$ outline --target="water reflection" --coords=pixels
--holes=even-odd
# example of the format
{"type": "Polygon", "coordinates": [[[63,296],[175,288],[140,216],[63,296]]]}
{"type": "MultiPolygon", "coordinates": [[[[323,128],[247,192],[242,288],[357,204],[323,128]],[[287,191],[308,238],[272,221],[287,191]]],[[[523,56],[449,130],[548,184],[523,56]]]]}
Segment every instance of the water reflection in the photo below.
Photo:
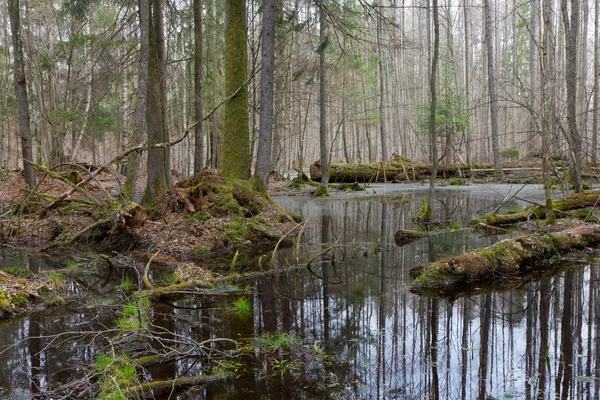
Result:
{"type": "MultiPolygon", "coordinates": [[[[415,229],[410,217],[416,213],[426,192],[419,190],[367,199],[362,198],[319,200],[288,198],[279,200],[286,209],[309,219],[302,248],[302,259],[307,260],[335,244],[340,245],[314,262],[312,272],[302,269],[257,281],[252,290],[253,314],[244,317],[234,316],[221,310],[231,299],[190,299],[155,306],[153,323],[177,334],[200,340],[228,337],[241,340],[271,332],[289,332],[300,336],[307,344],[320,343],[331,356],[330,365],[317,368],[306,367],[306,373],[266,379],[257,368],[250,367],[240,377],[179,395],[183,399],[306,399],[310,398],[423,399],[477,399],[498,398],[551,399],[599,399],[600,390],[600,301],[600,263],[565,265],[563,274],[540,277],[516,289],[484,293],[447,301],[409,293],[408,269],[415,264],[493,244],[504,237],[484,236],[464,230],[445,230],[451,223],[465,225],[475,214],[498,207],[504,196],[464,192],[440,191],[434,207],[434,218],[445,233],[400,247],[394,244],[394,232],[399,228],[415,229]],[[336,380],[325,379],[331,373],[336,380]]],[[[10,387],[36,390],[66,380],[78,364],[89,361],[95,349],[93,341],[69,340],[56,349],[43,340],[30,340],[0,356],[0,397],[7,397],[10,387]]],[[[75,328],[83,321],[93,319],[110,327],[110,316],[99,313],[97,308],[71,308],[35,314],[0,328],[0,343],[16,343],[26,337],[75,328]]],[[[191,358],[147,372],[155,378],[200,373],[205,365],[191,358]]],[[[277,262],[291,264],[295,262],[294,250],[281,250],[277,262]]]]}

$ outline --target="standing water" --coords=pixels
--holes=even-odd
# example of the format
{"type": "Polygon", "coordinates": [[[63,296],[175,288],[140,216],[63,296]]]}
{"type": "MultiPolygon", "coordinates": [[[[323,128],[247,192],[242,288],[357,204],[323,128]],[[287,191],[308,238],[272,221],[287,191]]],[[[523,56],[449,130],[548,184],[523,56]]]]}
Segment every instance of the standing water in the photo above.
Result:
{"type": "MultiPolygon", "coordinates": [[[[182,399],[303,399],[326,398],[353,399],[598,399],[600,394],[600,300],[600,263],[588,260],[570,260],[557,274],[540,276],[496,290],[475,287],[458,298],[439,293],[439,297],[431,298],[411,293],[408,270],[411,266],[490,245],[510,236],[485,236],[464,228],[471,219],[502,206],[504,211],[526,205],[521,199],[539,203],[543,196],[539,185],[525,188],[497,185],[439,188],[432,206],[435,234],[400,247],[393,242],[397,229],[419,229],[410,218],[417,213],[427,193],[424,187],[405,185],[375,185],[368,194],[335,195],[328,199],[282,197],[275,199],[283,208],[308,220],[299,253],[299,264],[312,260],[310,267],[291,269],[283,274],[259,279],[250,285],[250,310],[235,316],[225,310],[229,300],[189,299],[153,306],[153,322],[173,334],[203,340],[226,337],[247,345],[254,338],[273,341],[285,339],[301,345],[293,351],[283,347],[221,363],[236,377],[177,394],[182,399]],[[515,198],[507,195],[521,189],[515,198]]],[[[57,339],[53,334],[111,327],[115,317],[109,302],[76,300],[58,308],[38,312],[0,325],[0,398],[30,398],[83,375],[82,367],[92,362],[97,348],[107,340],[100,335],[68,336],[68,340],[57,339]]],[[[161,378],[202,373],[204,363],[183,360],[145,372],[146,377],[161,378]]],[[[295,249],[278,250],[277,264],[297,264],[295,249]]],[[[73,282],[70,291],[77,293],[78,282],[73,282]]],[[[103,278],[99,276],[95,286],[101,287],[103,278]]]]}

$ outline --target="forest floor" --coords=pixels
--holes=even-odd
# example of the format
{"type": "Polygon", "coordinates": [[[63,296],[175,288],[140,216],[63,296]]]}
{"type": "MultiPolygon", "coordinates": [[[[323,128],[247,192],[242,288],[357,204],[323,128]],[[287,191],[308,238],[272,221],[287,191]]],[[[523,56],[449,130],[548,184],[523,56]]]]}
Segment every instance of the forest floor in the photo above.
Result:
{"type": "MultiPolygon", "coordinates": [[[[190,204],[169,207],[165,207],[165,211],[160,217],[146,220],[144,224],[131,229],[134,239],[132,244],[137,248],[160,253],[164,260],[170,259],[174,262],[188,260],[205,255],[213,250],[220,253],[238,250],[250,250],[256,245],[265,245],[267,241],[275,242],[282,236],[293,230],[297,223],[273,202],[265,202],[260,212],[254,213],[250,219],[250,226],[241,222],[244,218],[231,212],[222,215],[213,215],[209,212],[189,212],[190,204]]],[[[23,212],[21,216],[6,218],[10,213],[10,207],[23,200],[25,183],[21,172],[4,172],[0,179],[0,243],[45,247],[52,244],[59,237],[66,237],[94,222],[94,216],[88,212],[77,212],[69,213],[58,210],[42,218],[34,214],[23,212]]],[[[121,190],[115,174],[103,172],[85,187],[92,196],[100,198],[106,193],[116,199],[121,190]]],[[[58,196],[72,188],[69,184],[53,178],[45,177],[43,173],[37,173],[37,182],[43,181],[36,190],[46,195],[58,196]]],[[[136,190],[135,199],[141,199],[145,186],[145,177],[140,177],[136,190]]],[[[186,189],[176,183],[174,191],[175,200],[185,197],[186,189]]],[[[106,242],[110,247],[116,241],[122,241],[122,237],[117,236],[106,242]]],[[[90,243],[98,239],[90,236],[86,241],[90,243]]],[[[172,196],[164,201],[173,203],[172,196]]]]}

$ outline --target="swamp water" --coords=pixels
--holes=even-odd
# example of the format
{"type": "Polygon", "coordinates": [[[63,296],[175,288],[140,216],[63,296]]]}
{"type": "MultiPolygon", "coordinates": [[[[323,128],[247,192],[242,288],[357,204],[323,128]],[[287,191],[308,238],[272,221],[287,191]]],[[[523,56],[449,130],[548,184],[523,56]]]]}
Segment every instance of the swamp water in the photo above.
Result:
{"type": "MultiPolygon", "coordinates": [[[[497,185],[438,188],[432,216],[441,233],[400,247],[394,243],[394,234],[398,228],[416,229],[410,218],[419,210],[427,188],[408,185],[374,185],[369,194],[343,194],[324,200],[299,197],[280,197],[275,200],[288,211],[308,219],[301,246],[300,264],[316,256],[310,268],[294,269],[280,275],[260,279],[249,286],[249,310],[235,314],[228,310],[235,299],[185,299],[152,307],[151,322],[173,336],[189,337],[199,341],[228,337],[246,344],[254,336],[272,342],[297,342],[293,349],[283,347],[217,363],[236,377],[171,396],[183,399],[473,399],[510,398],[533,399],[599,399],[600,393],[600,262],[573,259],[555,276],[542,276],[498,291],[471,287],[468,295],[450,300],[420,296],[409,291],[408,269],[413,265],[499,242],[504,236],[485,236],[462,229],[472,218],[497,208],[512,190],[522,199],[539,202],[542,196],[540,187],[497,185]]],[[[107,339],[118,318],[120,271],[114,277],[94,273],[84,281],[67,281],[68,304],[4,322],[0,326],[0,398],[29,398],[81,377],[107,339]]],[[[183,374],[198,375],[207,367],[206,361],[185,359],[143,372],[147,378],[166,379],[183,374]]],[[[16,264],[37,268],[52,268],[49,261],[5,252],[0,254],[1,267],[16,264]]],[[[296,249],[280,249],[276,255],[278,264],[296,264],[296,249]]],[[[505,210],[526,204],[514,199],[503,206],[505,210]]],[[[79,265],[85,265],[87,257],[82,256],[79,265]]]]}

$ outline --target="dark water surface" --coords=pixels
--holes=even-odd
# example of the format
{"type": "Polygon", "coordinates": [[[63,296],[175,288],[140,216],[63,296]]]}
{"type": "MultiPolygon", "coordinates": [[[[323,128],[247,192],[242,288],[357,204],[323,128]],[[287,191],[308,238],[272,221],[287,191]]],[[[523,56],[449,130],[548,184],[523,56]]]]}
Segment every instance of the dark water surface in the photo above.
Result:
{"type": "MultiPolygon", "coordinates": [[[[416,295],[409,291],[408,269],[414,265],[498,242],[505,236],[485,236],[462,229],[473,217],[492,211],[512,192],[522,188],[500,185],[438,188],[433,217],[442,234],[399,247],[393,241],[397,228],[417,229],[411,220],[427,193],[424,187],[403,185],[377,185],[371,194],[335,195],[325,201],[292,196],[275,199],[288,211],[309,219],[301,247],[301,264],[337,244],[335,248],[313,262],[311,271],[303,268],[259,280],[250,287],[252,308],[248,316],[233,316],[223,310],[229,299],[206,300],[190,299],[153,307],[154,323],[170,331],[199,340],[227,337],[243,342],[270,332],[288,333],[325,357],[314,359],[299,353],[280,352],[263,361],[271,366],[262,368],[260,362],[239,363],[239,377],[177,395],[182,399],[307,399],[328,398],[351,399],[598,399],[600,394],[600,303],[599,262],[576,260],[563,266],[562,273],[531,280],[515,289],[473,294],[450,301],[416,295]]],[[[27,398],[77,377],[107,339],[101,335],[69,336],[68,340],[45,338],[53,333],[96,330],[114,327],[115,309],[120,297],[107,289],[106,278],[98,275],[96,282],[71,282],[68,287],[75,299],[64,306],[18,318],[0,325],[0,351],[8,344],[16,344],[0,354],[0,398],[27,398]]],[[[204,364],[185,360],[146,373],[150,376],[164,378],[184,373],[199,374],[204,364]]],[[[530,186],[518,192],[518,198],[539,203],[542,194],[540,186],[530,186]]],[[[280,249],[277,263],[296,264],[295,249],[280,249]]],[[[509,209],[526,204],[514,198],[502,207],[509,209]]],[[[10,262],[0,254],[3,265],[10,262]]]]}

